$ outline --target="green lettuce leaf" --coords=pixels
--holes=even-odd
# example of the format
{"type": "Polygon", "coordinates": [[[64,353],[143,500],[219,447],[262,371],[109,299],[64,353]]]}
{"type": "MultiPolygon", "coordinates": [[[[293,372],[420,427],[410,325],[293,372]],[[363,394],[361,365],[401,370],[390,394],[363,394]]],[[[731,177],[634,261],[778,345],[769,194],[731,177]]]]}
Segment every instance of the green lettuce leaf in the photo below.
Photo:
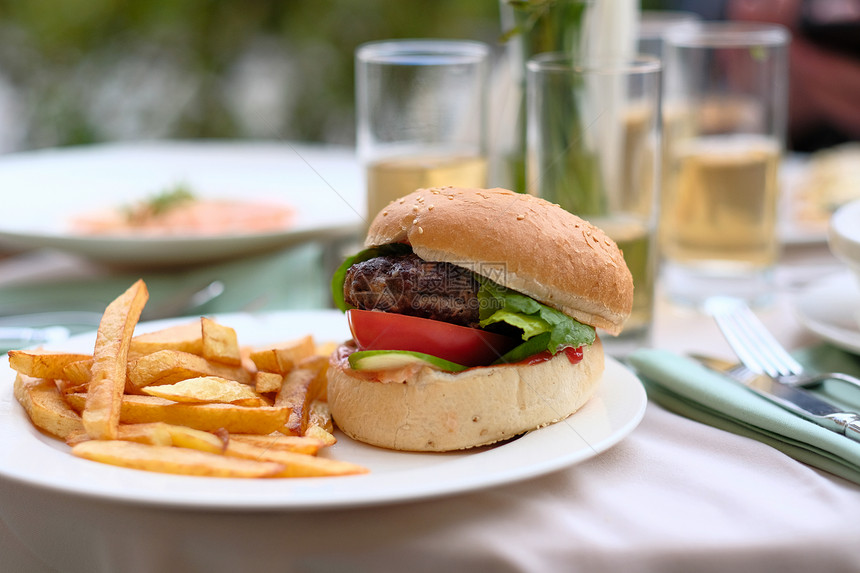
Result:
{"type": "Polygon", "coordinates": [[[503,322],[516,327],[522,330],[522,340],[528,340],[540,334],[548,332],[547,322],[538,316],[533,316],[520,312],[510,311],[506,307],[495,312],[486,319],[480,322],[480,327],[485,327],[490,324],[503,322]]]}
{"type": "Polygon", "coordinates": [[[510,350],[495,361],[494,364],[499,364],[514,363],[522,361],[534,355],[547,351],[550,336],[550,332],[545,332],[526,341],[510,350]]]}
{"type": "Polygon", "coordinates": [[[524,342],[499,359],[496,363],[515,362],[536,353],[546,350],[554,354],[563,347],[569,346],[576,347],[593,344],[595,337],[595,331],[593,327],[581,323],[557,310],[544,305],[521,293],[508,289],[482,277],[478,277],[480,287],[478,295],[480,307],[479,315],[481,328],[491,324],[503,322],[520,329],[524,342]]]}

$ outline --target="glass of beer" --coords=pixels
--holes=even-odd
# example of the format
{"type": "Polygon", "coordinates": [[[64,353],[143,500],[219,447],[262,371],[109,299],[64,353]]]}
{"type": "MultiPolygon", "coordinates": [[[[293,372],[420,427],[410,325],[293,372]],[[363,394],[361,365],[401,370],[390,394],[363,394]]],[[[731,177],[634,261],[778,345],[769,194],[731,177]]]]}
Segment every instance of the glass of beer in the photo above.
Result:
{"type": "Polygon", "coordinates": [[[357,146],[359,157],[366,170],[367,224],[390,202],[417,189],[440,186],[487,187],[486,103],[490,48],[482,42],[442,40],[393,40],[363,44],[357,48],[355,59],[357,146]]]}
{"type": "Polygon", "coordinates": [[[649,345],[652,328],[657,257],[656,246],[658,179],[660,151],[660,110],[661,64],[655,56],[639,56],[632,59],[576,60],[563,53],[544,53],[530,60],[527,65],[527,156],[526,179],[529,192],[545,198],[603,229],[621,248],[634,279],[634,309],[619,337],[601,336],[609,354],[623,356],[639,347],[649,345]]]}
{"type": "Polygon", "coordinates": [[[761,23],[702,23],[697,26],[670,30],[664,38],[664,112],[671,109],[677,126],[664,132],[666,174],[663,179],[660,231],[664,286],[671,301],[700,308],[711,296],[735,296],[755,305],[765,304],[771,298],[774,268],[779,254],[778,225],[778,174],[787,118],[787,54],[788,32],[780,27],[761,23]]]}

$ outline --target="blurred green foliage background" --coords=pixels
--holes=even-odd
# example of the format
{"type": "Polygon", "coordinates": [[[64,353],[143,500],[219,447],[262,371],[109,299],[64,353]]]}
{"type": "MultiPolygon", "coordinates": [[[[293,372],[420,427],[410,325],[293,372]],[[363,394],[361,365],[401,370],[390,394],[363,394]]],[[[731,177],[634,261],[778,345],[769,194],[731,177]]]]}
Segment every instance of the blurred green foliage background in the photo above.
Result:
{"type": "Polygon", "coordinates": [[[170,138],[243,138],[315,141],[352,145],[354,138],[353,52],[362,42],[392,38],[421,37],[477,39],[500,47],[501,27],[497,0],[0,0],[0,152],[120,140],[170,138]]]}

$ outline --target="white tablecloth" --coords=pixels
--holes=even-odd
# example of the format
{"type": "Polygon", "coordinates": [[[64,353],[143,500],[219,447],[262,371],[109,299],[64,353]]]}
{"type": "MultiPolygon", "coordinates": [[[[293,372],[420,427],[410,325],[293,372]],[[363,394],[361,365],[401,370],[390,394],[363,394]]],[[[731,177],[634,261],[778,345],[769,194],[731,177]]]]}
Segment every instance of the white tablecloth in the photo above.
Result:
{"type": "Polygon", "coordinates": [[[852,518],[860,507],[859,487],[797,463],[767,446],[686,420],[651,405],[639,429],[611,450],[576,467],[522,483],[445,499],[360,510],[282,514],[204,514],[124,506],[43,494],[35,504],[31,496],[18,496],[17,487],[4,484],[0,491],[3,519],[30,544],[28,549],[17,543],[9,529],[2,530],[2,571],[51,572],[34,555],[61,571],[147,572],[186,571],[579,571],[678,572],[697,571],[856,571],[860,562],[860,549],[852,518]],[[40,533],[57,510],[70,525],[63,539],[40,533]],[[212,548],[231,547],[215,561],[212,548]]]}
{"type": "MultiPolygon", "coordinates": [[[[650,403],[641,424],[630,436],[604,454],[559,472],[511,485],[433,500],[361,509],[283,513],[190,512],[83,499],[45,491],[35,496],[26,484],[0,481],[0,571],[35,573],[49,572],[292,571],[581,571],[585,572],[860,571],[860,538],[852,518],[860,513],[860,487],[797,462],[763,444],[690,421],[650,403]]],[[[758,312],[781,340],[794,348],[817,341],[800,327],[791,312],[791,293],[812,278],[836,268],[823,244],[789,250],[779,274],[781,288],[774,305],[758,312]]],[[[728,357],[732,355],[711,320],[691,310],[676,308],[659,301],[654,345],[682,352],[697,351],[728,357]]],[[[28,269],[45,276],[46,255],[23,255],[0,261],[0,287],[5,269],[14,269],[16,281],[26,279],[28,269]]],[[[67,259],[57,272],[71,272],[67,259]]]]}

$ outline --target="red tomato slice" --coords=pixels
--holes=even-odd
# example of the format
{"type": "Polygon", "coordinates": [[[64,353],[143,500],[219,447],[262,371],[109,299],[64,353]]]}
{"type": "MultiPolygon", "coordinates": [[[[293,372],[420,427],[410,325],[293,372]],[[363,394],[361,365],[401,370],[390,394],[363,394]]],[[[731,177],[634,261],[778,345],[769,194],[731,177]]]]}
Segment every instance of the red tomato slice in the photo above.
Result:
{"type": "Polygon", "coordinates": [[[425,353],[466,366],[489,365],[520,342],[513,338],[477,329],[434,320],[399,314],[351,309],[346,312],[351,332],[360,350],[405,350],[425,353]]]}

